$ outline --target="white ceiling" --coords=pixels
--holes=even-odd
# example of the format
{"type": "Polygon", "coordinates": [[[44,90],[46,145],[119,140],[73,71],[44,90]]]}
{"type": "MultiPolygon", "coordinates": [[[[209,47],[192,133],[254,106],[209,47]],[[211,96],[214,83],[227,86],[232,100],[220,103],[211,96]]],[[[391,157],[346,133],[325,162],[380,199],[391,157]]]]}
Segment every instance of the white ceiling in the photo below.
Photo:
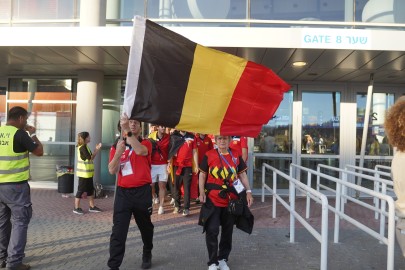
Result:
{"type": "MultiPolygon", "coordinates": [[[[368,82],[372,72],[376,83],[405,84],[405,31],[357,29],[309,28],[243,27],[171,27],[170,29],[197,43],[236,55],[271,68],[283,79],[291,83],[295,81],[324,82],[368,82]],[[365,37],[367,44],[309,44],[302,37],[317,35],[365,37]],[[304,61],[308,63],[305,67],[298,68],[291,66],[294,61],[304,61]]],[[[101,70],[107,76],[125,78],[127,69],[133,27],[0,27],[0,78],[15,77],[46,77],[53,76],[76,77],[79,70],[101,70]]]]}
{"type": "MultiPolygon", "coordinates": [[[[272,69],[281,77],[288,82],[297,81],[353,82],[369,82],[370,73],[374,73],[374,79],[376,83],[405,83],[405,52],[396,51],[317,49],[271,48],[237,48],[215,48],[264,65],[272,69]],[[293,61],[306,61],[308,66],[297,68],[292,66],[293,61]]],[[[128,63],[129,51],[129,46],[82,46],[70,47],[54,46],[50,47],[40,46],[25,47],[21,46],[0,46],[0,76],[22,76],[26,77],[37,76],[77,76],[78,70],[88,69],[103,71],[105,75],[125,78],[128,63]]]]}

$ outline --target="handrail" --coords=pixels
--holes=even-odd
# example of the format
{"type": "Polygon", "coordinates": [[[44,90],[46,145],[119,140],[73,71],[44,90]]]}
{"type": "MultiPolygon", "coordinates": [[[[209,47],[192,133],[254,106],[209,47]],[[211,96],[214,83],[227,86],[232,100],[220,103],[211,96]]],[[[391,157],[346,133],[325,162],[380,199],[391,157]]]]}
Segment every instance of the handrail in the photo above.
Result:
{"type": "MultiPolygon", "coordinates": [[[[342,173],[346,173],[342,175],[343,180],[331,176],[296,164],[290,164],[294,167],[303,170],[311,172],[311,174],[317,175],[323,179],[330,180],[336,183],[336,189],[335,191],[336,195],[335,208],[328,204],[328,209],[335,213],[334,242],[337,243],[339,239],[339,226],[341,218],[346,220],[368,234],[387,245],[387,269],[390,270],[394,269],[394,258],[395,236],[395,211],[393,198],[387,195],[347,182],[347,171],[338,168],[334,168],[342,173]],[[384,232],[381,235],[381,221],[380,224],[380,234],[365,225],[344,213],[343,205],[341,202],[342,199],[348,199],[353,202],[372,210],[377,211],[388,216],[388,235],[386,238],[384,232]],[[377,198],[381,199],[383,202],[388,204],[388,213],[384,213],[379,209],[374,206],[366,204],[355,198],[352,198],[346,195],[345,189],[350,188],[377,198]]],[[[354,175],[361,175],[361,174],[353,172],[349,172],[354,175]]]]}
{"type": "Polygon", "coordinates": [[[380,165],[376,165],[375,168],[375,170],[379,171],[379,169],[385,170],[391,172],[391,168],[390,166],[380,165]]]}
{"type": "MultiPolygon", "coordinates": [[[[389,180],[384,179],[360,173],[334,167],[322,164],[318,164],[316,170],[320,172],[320,168],[324,168],[330,170],[337,171],[342,173],[342,179],[347,180],[347,176],[348,174],[359,177],[376,182],[379,182],[381,185],[381,192],[379,189],[378,193],[383,193],[381,194],[387,195],[387,186],[393,189],[393,182],[389,180]]],[[[380,215],[380,235],[383,235],[385,231],[386,202],[381,200],[381,207],[375,207],[375,213],[380,215]]],[[[347,195],[347,189],[344,185],[342,191],[344,197],[352,201],[354,199],[348,196],[347,195]]],[[[321,186],[323,186],[319,184],[319,176],[317,179],[317,183],[321,186]]],[[[344,203],[342,203],[342,209],[344,209],[344,203]]],[[[373,191],[376,192],[378,191],[373,191]]]]}
{"type": "Polygon", "coordinates": [[[276,203],[278,199],[284,207],[290,212],[290,242],[294,242],[295,238],[295,218],[321,243],[321,255],[320,270],[326,270],[327,268],[328,228],[328,200],[325,195],[302,183],[290,176],[263,162],[262,169],[262,202],[264,202],[265,196],[265,189],[271,192],[273,198],[272,217],[276,218],[276,203]],[[295,211],[295,205],[296,195],[295,191],[298,188],[304,190],[314,199],[322,203],[322,217],[321,234],[315,229],[303,218],[295,211]],[[280,176],[289,181],[289,198],[290,206],[277,192],[277,176],[280,176]],[[273,174],[273,185],[271,189],[265,182],[266,169],[272,170],[273,174]]]}
{"type": "MultiPolygon", "coordinates": [[[[380,178],[380,176],[384,176],[389,178],[390,180],[391,178],[391,174],[387,172],[380,171],[376,169],[372,169],[356,166],[350,165],[346,165],[345,168],[356,170],[362,172],[368,172],[374,174],[375,177],[380,178]]],[[[379,192],[380,192],[380,182],[378,181],[374,181],[374,191],[379,192]]],[[[379,202],[378,198],[373,198],[374,203],[377,208],[379,207],[379,202]]],[[[387,186],[387,190],[393,191],[393,188],[387,186]]],[[[379,213],[375,212],[375,219],[378,219],[378,214],[379,213]]],[[[386,193],[387,192],[383,193],[386,194],[386,193]]]]}

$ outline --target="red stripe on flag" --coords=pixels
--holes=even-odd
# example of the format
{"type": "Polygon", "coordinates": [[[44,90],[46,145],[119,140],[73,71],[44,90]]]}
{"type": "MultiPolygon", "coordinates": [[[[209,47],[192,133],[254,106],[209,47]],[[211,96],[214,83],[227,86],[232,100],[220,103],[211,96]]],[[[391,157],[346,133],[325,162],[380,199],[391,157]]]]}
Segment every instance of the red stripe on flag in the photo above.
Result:
{"type": "Polygon", "coordinates": [[[290,89],[290,86],[281,79],[273,72],[269,69],[261,65],[248,61],[244,71],[242,74],[236,87],[220,128],[221,135],[238,135],[250,137],[257,137],[261,130],[263,124],[266,124],[273,116],[283,98],[283,94],[290,89]],[[249,123],[248,125],[242,123],[249,123]]]}

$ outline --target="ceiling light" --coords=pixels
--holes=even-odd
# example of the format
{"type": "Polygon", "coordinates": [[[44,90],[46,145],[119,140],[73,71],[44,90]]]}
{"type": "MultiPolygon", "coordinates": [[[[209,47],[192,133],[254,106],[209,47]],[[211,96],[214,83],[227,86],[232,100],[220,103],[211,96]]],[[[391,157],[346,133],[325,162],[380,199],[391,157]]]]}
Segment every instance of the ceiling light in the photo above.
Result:
{"type": "Polygon", "coordinates": [[[292,65],[295,67],[302,67],[307,65],[307,62],[301,61],[295,61],[297,62],[293,62],[292,65]]]}

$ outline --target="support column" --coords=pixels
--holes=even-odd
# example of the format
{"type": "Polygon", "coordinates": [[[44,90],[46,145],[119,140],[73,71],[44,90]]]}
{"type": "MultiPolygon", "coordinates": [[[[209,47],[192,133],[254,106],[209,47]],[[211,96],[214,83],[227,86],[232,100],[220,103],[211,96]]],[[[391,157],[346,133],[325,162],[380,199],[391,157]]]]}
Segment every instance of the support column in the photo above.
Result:
{"type": "MultiPolygon", "coordinates": [[[[86,131],[90,132],[91,140],[89,146],[92,151],[94,150],[97,143],[101,142],[102,128],[102,105],[103,85],[104,75],[101,71],[83,70],[78,72],[77,96],[76,119],[76,130],[75,137],[79,132],[86,131]]],[[[94,161],[94,182],[100,182],[100,169],[101,159],[99,154],[94,161]]],[[[76,147],[75,156],[75,171],[77,168],[77,149],[76,147]]],[[[75,173],[75,193],[77,190],[77,177],[75,173]]]]}
{"type": "MultiPolygon", "coordinates": [[[[109,19],[120,19],[120,2],[122,1],[111,0],[107,0],[106,14],[106,18],[109,19]]],[[[108,23],[107,26],[120,26],[120,23],[108,23]]]]}
{"type": "Polygon", "coordinates": [[[83,0],[85,1],[80,1],[80,26],[90,27],[93,26],[105,26],[106,22],[106,0],[83,0]]]}
{"type": "Polygon", "coordinates": [[[103,150],[101,153],[101,164],[104,164],[101,167],[101,175],[102,179],[101,184],[109,186],[115,186],[115,175],[109,174],[108,168],[106,165],[109,161],[109,148],[106,147],[113,144],[116,138],[116,134],[118,133],[117,126],[119,120],[120,114],[121,92],[121,80],[117,79],[109,79],[104,81],[103,92],[103,100],[102,123],[103,127],[102,132],[103,146],[103,150]]]}

